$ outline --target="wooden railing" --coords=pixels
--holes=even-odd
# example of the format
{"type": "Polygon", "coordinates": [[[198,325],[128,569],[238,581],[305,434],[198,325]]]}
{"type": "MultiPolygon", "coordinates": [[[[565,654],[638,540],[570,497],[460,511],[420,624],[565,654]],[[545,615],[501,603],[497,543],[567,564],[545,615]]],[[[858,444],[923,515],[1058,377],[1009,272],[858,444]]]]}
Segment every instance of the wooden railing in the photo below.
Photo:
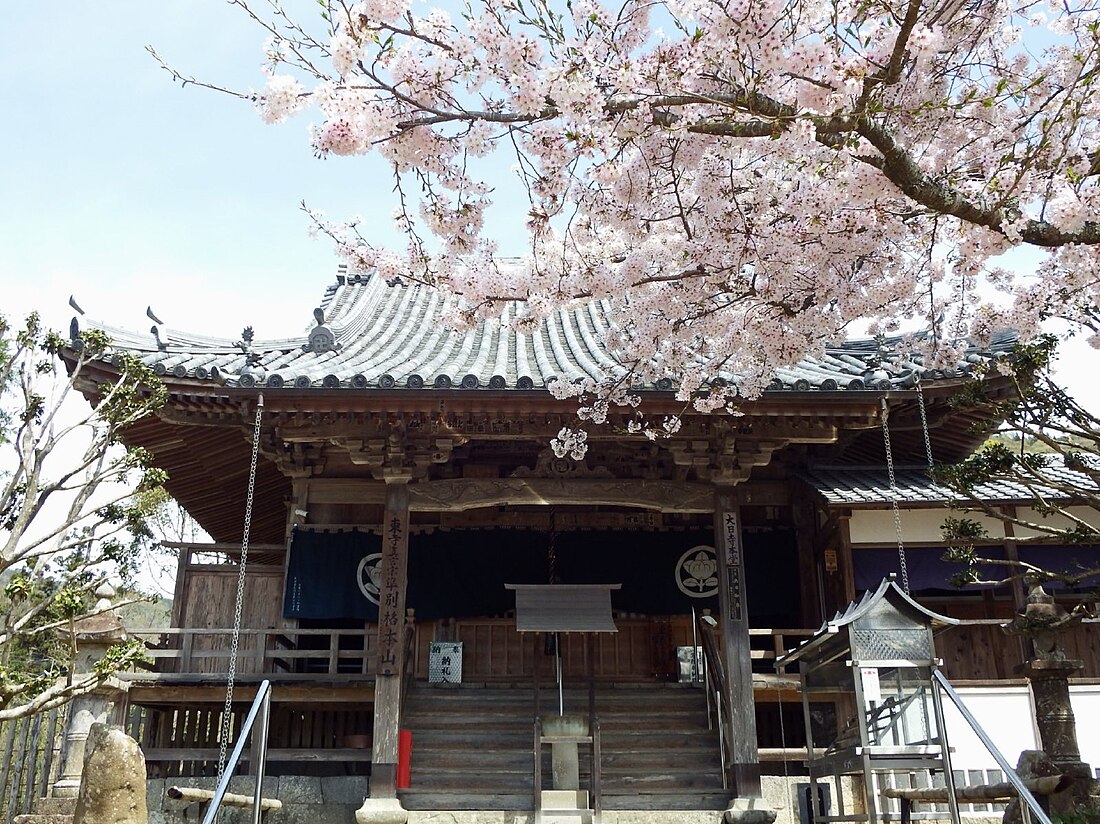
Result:
{"type": "Polygon", "coordinates": [[[720,649],[719,635],[714,619],[706,615],[698,621],[698,632],[703,652],[705,680],[705,689],[707,698],[708,722],[718,729],[722,771],[723,788],[729,788],[733,779],[731,772],[735,760],[732,748],[732,731],[729,724],[732,713],[729,703],[726,674],[720,649]]]}
{"type": "MultiPolygon", "coordinates": [[[[374,676],[376,644],[375,629],[250,629],[241,629],[237,672],[243,680],[257,681],[265,675],[277,680],[360,680],[374,676]]],[[[674,618],[667,626],[644,618],[618,618],[619,633],[601,636],[591,650],[576,636],[563,636],[563,663],[567,677],[585,677],[591,654],[596,677],[605,680],[636,680],[675,676],[675,647],[691,645],[689,620],[674,618]]],[[[1019,640],[1000,630],[1005,619],[969,619],[937,633],[936,647],[946,675],[954,681],[991,681],[1018,678],[1014,666],[1022,661],[1019,640]]],[[[227,674],[233,630],[225,628],[128,629],[130,634],[144,640],[153,663],[151,669],[128,677],[140,680],[201,680],[205,676],[227,674]]],[[[543,654],[532,638],[517,634],[513,618],[461,619],[453,623],[452,639],[464,643],[463,676],[466,681],[530,679],[536,659],[543,654]]],[[[814,634],[814,629],[749,629],[753,672],[773,674],[776,658],[814,634]]],[[[1100,679],[1100,623],[1091,620],[1067,632],[1063,640],[1067,657],[1085,661],[1080,677],[1100,679]]],[[[433,622],[416,623],[408,658],[414,678],[427,678],[427,644],[438,634],[433,622]]]]}
{"type": "MultiPolygon", "coordinates": [[[[376,632],[373,627],[366,629],[249,628],[240,630],[237,673],[244,681],[258,681],[264,676],[283,681],[327,679],[355,681],[375,675],[376,632]]],[[[689,619],[674,618],[662,623],[643,618],[618,618],[619,633],[603,635],[590,647],[578,636],[562,636],[563,666],[568,677],[586,677],[590,655],[597,679],[624,680],[675,677],[675,648],[692,644],[689,619]]],[[[233,630],[225,628],[128,629],[128,633],[145,641],[153,665],[148,670],[129,677],[138,680],[186,681],[227,674],[233,630]]],[[[453,639],[464,643],[463,678],[468,681],[530,678],[542,649],[531,636],[520,636],[512,618],[461,619],[452,624],[453,639]]],[[[751,629],[750,638],[754,671],[772,672],[775,658],[814,632],[802,629],[751,629]]],[[[417,678],[427,678],[427,644],[438,634],[433,622],[415,623],[407,650],[408,672],[417,678]]]]}
{"type": "MultiPolygon", "coordinates": [[[[257,676],[272,676],[279,680],[361,680],[366,676],[373,676],[376,639],[376,629],[312,629],[277,628],[273,629],[241,629],[239,636],[237,678],[255,681],[257,676]]],[[[150,670],[128,676],[136,680],[200,680],[208,676],[227,674],[231,651],[232,629],[171,628],[127,630],[129,634],[145,641],[152,666],[150,670]]]]}
{"type": "Polygon", "coordinates": [[[812,629],[773,629],[763,628],[757,629],[749,628],[750,652],[754,671],[775,674],[774,662],[786,652],[793,649],[817,632],[812,629]]]}

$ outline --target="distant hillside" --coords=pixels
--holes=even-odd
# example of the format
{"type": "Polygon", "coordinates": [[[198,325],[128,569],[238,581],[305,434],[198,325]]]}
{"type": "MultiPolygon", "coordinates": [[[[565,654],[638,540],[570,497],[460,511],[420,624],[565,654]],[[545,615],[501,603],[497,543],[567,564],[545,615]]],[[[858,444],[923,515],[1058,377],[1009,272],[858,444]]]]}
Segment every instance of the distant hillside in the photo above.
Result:
{"type": "MultiPolygon", "coordinates": [[[[124,626],[136,629],[141,628],[159,629],[170,627],[172,600],[168,598],[158,596],[154,601],[144,601],[127,605],[119,610],[124,626]]],[[[133,593],[119,597],[128,597],[139,593],[133,593]]]]}

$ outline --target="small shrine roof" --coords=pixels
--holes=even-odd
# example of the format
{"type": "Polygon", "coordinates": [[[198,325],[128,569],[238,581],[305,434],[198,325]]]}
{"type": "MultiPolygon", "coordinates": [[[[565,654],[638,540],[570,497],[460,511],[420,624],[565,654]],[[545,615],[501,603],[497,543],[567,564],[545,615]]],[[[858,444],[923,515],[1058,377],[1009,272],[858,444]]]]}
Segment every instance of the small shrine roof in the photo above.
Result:
{"type": "MultiPolygon", "coordinates": [[[[135,353],[157,373],[168,377],[243,387],[311,389],[534,389],[544,387],[556,379],[572,380],[625,372],[605,342],[611,323],[609,302],[598,300],[556,311],[530,334],[519,334],[497,321],[484,321],[468,332],[453,331],[442,321],[451,299],[421,285],[389,283],[379,277],[341,277],[326,293],[311,329],[300,336],[252,341],[250,330],[238,340],[190,335],[157,325],[144,334],[94,323],[112,336],[115,348],[135,353]]],[[[917,363],[888,354],[898,340],[852,340],[826,349],[823,355],[777,370],[770,389],[804,391],[890,390],[912,387],[916,379],[957,379],[988,358],[1008,349],[1016,338],[1002,334],[985,350],[971,349],[952,370],[925,370],[917,363]]],[[[673,390],[675,380],[669,375],[638,389],[673,390]]],[[[737,383],[737,374],[721,374],[722,380],[737,383]]],[[[506,322],[516,314],[511,306],[503,312],[506,322]]]]}
{"type": "MultiPolygon", "coordinates": [[[[888,472],[885,466],[863,467],[817,467],[800,471],[799,476],[820,494],[830,506],[865,508],[875,508],[891,505],[895,495],[901,506],[941,506],[960,497],[949,489],[933,482],[925,466],[902,466],[895,469],[895,490],[891,489],[888,472]]],[[[1086,473],[1067,468],[1057,456],[1052,457],[1043,471],[1058,487],[1037,482],[1032,486],[1010,480],[994,480],[974,486],[974,497],[987,501],[1017,502],[1034,500],[1038,495],[1048,499],[1067,500],[1065,489],[1077,487],[1092,494],[1099,490],[1096,482],[1086,473]]]]}
{"type": "Polygon", "coordinates": [[[892,574],[881,581],[876,591],[867,590],[859,600],[853,601],[841,612],[836,613],[833,618],[824,622],[815,635],[803,642],[799,646],[776,659],[775,664],[777,669],[784,667],[828,643],[848,626],[869,613],[880,601],[885,600],[902,610],[911,612],[924,619],[934,628],[939,628],[959,624],[959,620],[935,612],[924,607],[910,597],[897,583],[892,574]]]}

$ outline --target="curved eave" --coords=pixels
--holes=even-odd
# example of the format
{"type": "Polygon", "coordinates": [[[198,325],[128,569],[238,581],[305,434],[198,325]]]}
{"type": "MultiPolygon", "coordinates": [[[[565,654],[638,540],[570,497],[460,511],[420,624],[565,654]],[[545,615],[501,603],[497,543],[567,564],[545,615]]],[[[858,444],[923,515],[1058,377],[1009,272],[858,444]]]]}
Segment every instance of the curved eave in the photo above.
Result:
{"type": "MultiPolygon", "coordinates": [[[[175,499],[186,502],[188,511],[215,542],[238,543],[242,541],[251,447],[240,428],[212,427],[189,427],[186,438],[181,437],[180,427],[155,417],[149,417],[129,427],[123,435],[125,443],[143,446],[151,452],[156,465],[167,469],[169,476],[166,487],[175,499]]],[[[287,501],[291,493],[290,482],[272,462],[261,456],[258,462],[250,539],[254,543],[283,543],[287,501]]]]}

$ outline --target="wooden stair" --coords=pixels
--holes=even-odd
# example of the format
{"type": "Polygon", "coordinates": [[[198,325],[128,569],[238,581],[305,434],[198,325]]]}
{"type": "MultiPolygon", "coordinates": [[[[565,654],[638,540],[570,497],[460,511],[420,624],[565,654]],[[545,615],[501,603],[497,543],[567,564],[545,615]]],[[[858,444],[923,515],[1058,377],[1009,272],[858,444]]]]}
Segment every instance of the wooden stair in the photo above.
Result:
{"type": "MultiPolygon", "coordinates": [[[[478,684],[454,685],[415,684],[408,693],[403,726],[413,732],[412,788],[398,792],[404,806],[410,810],[527,810],[533,809],[533,688],[529,686],[478,684]]],[[[680,684],[598,686],[595,710],[601,724],[603,808],[609,810],[722,810],[731,797],[721,786],[718,732],[708,730],[703,690],[680,684]]],[[[565,693],[566,712],[587,713],[587,689],[574,689],[565,693]]],[[[540,711],[544,718],[558,713],[557,693],[543,689],[540,711]]],[[[581,788],[589,788],[591,761],[590,748],[580,746],[581,788]]],[[[550,747],[543,754],[544,789],[550,789],[550,747]]]]}

